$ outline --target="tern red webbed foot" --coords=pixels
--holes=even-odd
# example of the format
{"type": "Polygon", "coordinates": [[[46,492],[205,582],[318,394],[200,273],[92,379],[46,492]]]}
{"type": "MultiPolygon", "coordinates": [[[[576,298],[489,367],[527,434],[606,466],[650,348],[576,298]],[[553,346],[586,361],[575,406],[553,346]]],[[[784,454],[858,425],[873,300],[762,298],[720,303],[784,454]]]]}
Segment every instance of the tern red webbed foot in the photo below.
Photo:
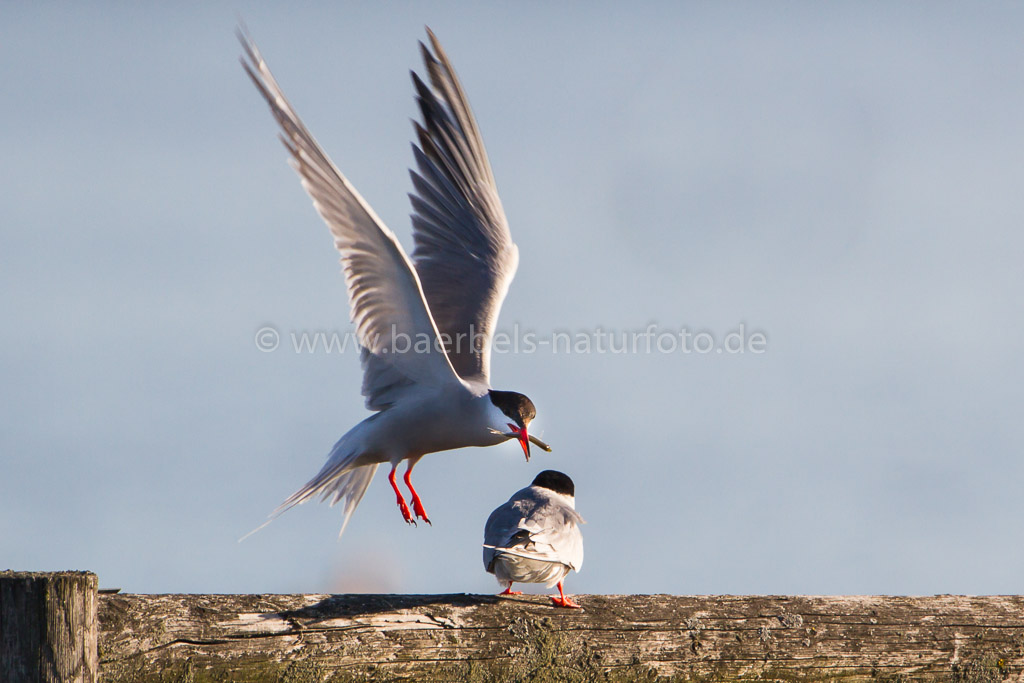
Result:
{"type": "Polygon", "coordinates": [[[520,595],[523,593],[520,591],[513,591],[511,590],[513,582],[510,582],[507,588],[502,592],[497,595],[520,595]]]}
{"type": "Polygon", "coordinates": [[[424,521],[429,525],[432,525],[423,506],[420,498],[412,485],[410,478],[412,466],[411,463],[404,476],[404,480],[411,493],[413,510],[416,516],[424,521]]]}
{"type": "Polygon", "coordinates": [[[559,597],[551,596],[550,598],[555,607],[568,608],[581,608],[581,606],[570,598],[564,595],[563,590],[562,582],[559,582],[557,586],[559,590],[559,597]]]}
{"type": "Polygon", "coordinates": [[[550,596],[551,601],[555,607],[566,608],[581,608],[581,606],[570,598],[564,596],[560,597],[550,596]]]}
{"type": "Polygon", "coordinates": [[[414,515],[424,521],[429,525],[433,525],[432,524],[423,507],[420,499],[417,495],[413,494],[412,503],[414,515]]]}
{"type": "Polygon", "coordinates": [[[417,526],[417,524],[411,513],[407,504],[403,499],[399,499],[397,502],[401,513],[405,522],[414,526],[417,526]]]}

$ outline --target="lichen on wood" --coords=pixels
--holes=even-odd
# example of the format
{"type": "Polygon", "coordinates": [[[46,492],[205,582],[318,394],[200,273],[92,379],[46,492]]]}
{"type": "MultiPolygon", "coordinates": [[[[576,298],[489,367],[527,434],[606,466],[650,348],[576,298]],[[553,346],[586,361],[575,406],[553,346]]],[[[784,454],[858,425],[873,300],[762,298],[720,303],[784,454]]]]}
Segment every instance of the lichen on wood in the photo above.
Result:
{"type": "Polygon", "coordinates": [[[641,596],[580,596],[582,610],[553,609],[545,598],[455,594],[430,596],[368,595],[100,595],[101,664],[104,680],[113,683],[158,681],[284,683],[428,680],[503,683],[507,681],[616,683],[628,681],[836,681],[980,683],[1020,680],[1024,669],[1024,597],[929,597],[641,596]]]}

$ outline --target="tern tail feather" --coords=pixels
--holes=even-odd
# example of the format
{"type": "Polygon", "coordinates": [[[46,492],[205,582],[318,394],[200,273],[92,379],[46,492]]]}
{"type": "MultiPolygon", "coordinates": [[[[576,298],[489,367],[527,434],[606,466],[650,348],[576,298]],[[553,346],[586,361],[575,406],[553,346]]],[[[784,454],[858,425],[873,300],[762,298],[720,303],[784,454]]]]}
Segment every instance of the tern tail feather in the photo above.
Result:
{"type": "Polygon", "coordinates": [[[243,537],[240,541],[257,532],[290,508],[299,505],[317,497],[333,506],[343,499],[343,523],[339,532],[339,539],[344,532],[353,513],[364,495],[378,468],[378,463],[365,463],[359,448],[354,446],[353,441],[358,443],[359,439],[350,438],[357,429],[353,429],[336,443],[325,464],[317,475],[289,497],[271,513],[267,521],[243,537]]]}

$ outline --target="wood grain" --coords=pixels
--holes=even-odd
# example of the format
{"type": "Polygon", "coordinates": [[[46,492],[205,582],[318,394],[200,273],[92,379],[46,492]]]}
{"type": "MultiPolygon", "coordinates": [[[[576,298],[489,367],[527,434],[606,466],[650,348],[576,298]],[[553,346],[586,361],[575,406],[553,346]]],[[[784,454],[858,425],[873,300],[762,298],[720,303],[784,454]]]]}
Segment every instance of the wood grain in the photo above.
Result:
{"type": "Polygon", "coordinates": [[[440,595],[100,595],[101,670],[105,681],[208,680],[257,681],[465,680],[621,681],[666,678],[682,681],[739,680],[951,681],[958,683],[1021,681],[1024,668],[1024,598],[1018,596],[846,597],[732,596],[579,596],[583,610],[554,609],[544,597],[451,594],[440,595]]]}
{"type": "Polygon", "coordinates": [[[98,680],[97,577],[93,573],[72,571],[47,573],[0,571],[0,683],[94,683],[98,680]]]}

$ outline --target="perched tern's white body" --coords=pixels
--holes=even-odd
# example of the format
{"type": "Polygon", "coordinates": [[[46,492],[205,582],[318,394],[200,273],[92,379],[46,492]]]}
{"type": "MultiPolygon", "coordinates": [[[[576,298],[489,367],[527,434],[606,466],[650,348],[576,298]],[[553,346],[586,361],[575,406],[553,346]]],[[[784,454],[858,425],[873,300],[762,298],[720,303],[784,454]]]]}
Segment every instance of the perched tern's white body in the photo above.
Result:
{"type": "Polygon", "coordinates": [[[344,499],[344,529],[380,464],[391,463],[390,481],[405,521],[429,520],[408,476],[423,454],[470,446],[489,446],[517,438],[529,460],[529,442],[550,449],[526,431],[536,412],[531,401],[521,394],[490,389],[490,341],[499,311],[518,264],[518,249],[513,243],[480,135],[458,80],[438,41],[428,29],[432,50],[421,44],[430,86],[412,74],[424,123],[415,125],[418,141],[413,147],[417,169],[411,172],[415,192],[411,194],[415,248],[411,261],[393,235],[323,151],[293,110],[252,41],[239,33],[246,55],[243,66],[269,105],[281,129],[281,138],[291,155],[291,163],[332,234],[341,257],[353,322],[362,348],[363,390],[367,408],[376,412],[346,433],[335,445],[321,471],[280,506],[273,516],[317,496],[334,504],[344,499]],[[404,478],[413,499],[411,513],[395,481],[395,468],[403,459],[409,462],[404,478]]]}
{"type": "Polygon", "coordinates": [[[516,594],[511,588],[513,582],[528,583],[542,583],[548,586],[558,585],[559,597],[551,598],[557,607],[579,607],[563,594],[562,581],[570,570],[579,571],[583,563],[582,518],[575,510],[574,484],[567,475],[549,469],[538,474],[530,486],[518,491],[504,504],[492,512],[485,525],[483,551],[483,560],[486,571],[493,573],[498,581],[505,589],[502,594],[516,594]]]}

